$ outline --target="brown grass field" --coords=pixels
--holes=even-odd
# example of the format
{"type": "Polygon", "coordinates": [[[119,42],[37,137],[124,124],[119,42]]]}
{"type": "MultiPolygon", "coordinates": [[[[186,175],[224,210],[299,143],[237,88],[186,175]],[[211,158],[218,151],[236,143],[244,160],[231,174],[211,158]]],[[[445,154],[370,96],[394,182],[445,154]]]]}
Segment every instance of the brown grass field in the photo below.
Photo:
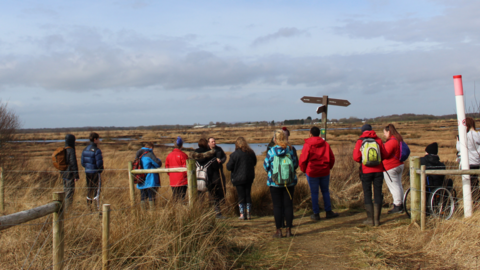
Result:
{"type": "MultiPolygon", "coordinates": [[[[238,128],[187,129],[152,131],[112,131],[99,133],[103,140],[99,146],[103,152],[106,170],[102,175],[102,203],[112,204],[111,223],[112,258],[111,269],[280,269],[288,259],[280,253],[286,251],[278,246],[285,242],[273,241],[268,237],[254,237],[255,226],[252,222],[252,234],[237,231],[238,223],[246,224],[237,220],[236,193],[229,180],[231,175],[226,170],[227,184],[227,196],[223,211],[230,218],[225,221],[216,221],[212,207],[207,206],[208,200],[190,210],[185,204],[170,202],[171,193],[167,174],[160,174],[162,185],[155,210],[142,212],[137,205],[131,209],[129,199],[127,165],[143,142],[150,141],[156,144],[154,152],[163,161],[172,148],[161,144],[172,143],[179,134],[186,142],[195,143],[201,137],[215,137],[218,143],[233,143],[238,136],[244,136],[249,143],[269,143],[274,127],[246,127],[238,128]],[[132,138],[132,141],[119,141],[114,138],[132,138]]],[[[480,215],[476,213],[468,220],[463,219],[463,212],[458,212],[453,220],[443,221],[432,219],[428,220],[428,231],[422,232],[406,220],[375,228],[367,228],[359,223],[358,229],[351,232],[356,244],[351,254],[345,254],[346,260],[356,261],[352,268],[405,269],[421,266],[427,269],[476,268],[479,253],[480,215]]],[[[50,202],[53,192],[63,190],[58,173],[51,164],[51,153],[64,143],[47,143],[42,140],[63,139],[66,133],[38,133],[34,134],[17,134],[16,141],[30,140],[38,142],[14,142],[4,160],[5,177],[6,215],[50,202]]],[[[0,269],[43,269],[52,267],[52,232],[51,217],[45,217],[0,232],[0,269]]],[[[84,195],[85,175],[81,173],[81,178],[77,184],[73,208],[65,217],[66,269],[101,269],[101,219],[87,208],[84,195]]],[[[330,130],[326,139],[333,147],[337,162],[331,174],[330,189],[333,205],[338,212],[363,208],[363,194],[358,175],[358,165],[351,158],[353,146],[360,133],[359,129],[330,130]]],[[[458,167],[455,161],[455,137],[457,133],[457,121],[447,121],[394,123],[410,147],[412,156],[423,156],[425,146],[433,142],[438,142],[441,161],[448,161],[448,166],[453,169],[458,167]]],[[[269,234],[274,232],[273,212],[263,164],[265,153],[258,157],[255,182],[252,190],[253,214],[256,219],[269,221],[269,234]]],[[[299,182],[295,191],[294,204],[298,211],[309,209],[311,204],[309,190],[305,175],[298,170],[299,182]]],[[[311,127],[306,125],[291,127],[290,144],[303,144],[303,139],[308,138],[308,131],[294,131],[311,127]]],[[[374,129],[383,139],[383,128],[387,123],[373,124],[374,129]]],[[[403,179],[405,188],[409,187],[409,173],[406,165],[403,179]]],[[[454,179],[458,197],[462,197],[460,178],[454,179]]],[[[77,142],[77,161],[83,149],[87,142],[77,142]]],[[[89,131],[75,133],[77,139],[87,139],[89,131]]],[[[384,184],[385,202],[391,202],[391,196],[384,184]]],[[[353,126],[339,125],[332,128],[348,128],[353,126]]],[[[183,149],[188,153],[192,149],[183,149]]]]}

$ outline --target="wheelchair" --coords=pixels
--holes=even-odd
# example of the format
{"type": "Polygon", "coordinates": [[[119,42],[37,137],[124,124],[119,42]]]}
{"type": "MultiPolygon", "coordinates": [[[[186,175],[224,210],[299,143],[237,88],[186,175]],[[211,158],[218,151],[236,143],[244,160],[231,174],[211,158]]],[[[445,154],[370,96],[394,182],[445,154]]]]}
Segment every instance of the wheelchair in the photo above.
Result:
{"type": "MultiPolygon", "coordinates": [[[[447,220],[453,216],[456,206],[456,192],[453,186],[453,180],[447,178],[441,186],[429,185],[428,176],[427,178],[427,189],[426,187],[427,195],[427,202],[426,208],[427,214],[433,217],[440,218],[447,220]]],[[[404,210],[408,217],[411,217],[411,199],[410,188],[406,190],[404,195],[403,202],[404,210]]]]}

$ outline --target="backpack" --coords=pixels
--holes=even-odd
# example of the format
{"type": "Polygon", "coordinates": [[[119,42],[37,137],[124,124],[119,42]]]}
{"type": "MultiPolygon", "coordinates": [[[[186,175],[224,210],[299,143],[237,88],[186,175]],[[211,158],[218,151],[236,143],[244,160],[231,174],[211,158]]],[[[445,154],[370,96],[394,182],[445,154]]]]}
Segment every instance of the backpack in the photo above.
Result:
{"type": "Polygon", "coordinates": [[[398,158],[396,155],[396,157],[399,161],[403,162],[407,160],[410,154],[410,150],[407,144],[403,141],[400,144],[400,152],[398,158]]]}
{"type": "Polygon", "coordinates": [[[207,189],[208,176],[207,171],[208,167],[215,161],[216,161],[216,157],[209,161],[209,162],[202,166],[197,162],[196,163],[196,170],[197,186],[197,190],[200,191],[206,191],[207,189]]]}
{"type": "Polygon", "coordinates": [[[61,171],[63,171],[67,170],[68,167],[66,155],[66,149],[69,148],[73,148],[71,147],[59,147],[53,152],[52,156],[52,160],[53,166],[57,169],[61,171]]]}
{"type": "MultiPolygon", "coordinates": [[[[148,151],[146,151],[132,162],[132,170],[139,170],[143,169],[143,165],[142,164],[141,159],[144,155],[148,153],[148,151]]],[[[146,174],[135,174],[133,175],[134,179],[134,184],[137,184],[145,182],[146,174]]]]}
{"type": "Polygon", "coordinates": [[[381,157],[381,153],[379,144],[376,142],[374,138],[362,138],[363,141],[361,145],[360,150],[362,157],[362,164],[368,167],[372,167],[380,165],[382,160],[381,157]]]}
{"type": "Polygon", "coordinates": [[[272,171],[272,179],[277,185],[282,186],[287,186],[294,182],[295,176],[295,172],[293,162],[290,154],[287,154],[283,156],[275,156],[273,160],[272,171]]]}

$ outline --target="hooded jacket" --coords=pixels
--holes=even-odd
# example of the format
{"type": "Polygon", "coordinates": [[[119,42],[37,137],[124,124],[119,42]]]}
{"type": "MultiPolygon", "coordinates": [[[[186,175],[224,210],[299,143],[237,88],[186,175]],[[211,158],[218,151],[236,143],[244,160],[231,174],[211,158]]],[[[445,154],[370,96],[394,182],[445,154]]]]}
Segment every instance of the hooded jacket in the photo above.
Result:
{"type": "MultiPolygon", "coordinates": [[[[143,153],[147,152],[141,159],[142,167],[145,169],[152,169],[159,168],[163,165],[162,164],[161,160],[156,157],[153,153],[152,149],[145,147],[144,147],[137,151],[136,156],[137,158],[141,156],[143,153]]],[[[145,181],[142,183],[138,183],[137,186],[138,189],[145,189],[149,188],[160,187],[160,181],[159,174],[157,173],[147,173],[146,176],[145,181]]]]}
{"type": "MultiPolygon", "coordinates": [[[[295,171],[298,167],[298,161],[297,156],[294,152],[292,148],[288,145],[286,149],[284,149],[278,145],[273,146],[268,152],[266,157],[264,161],[264,168],[267,173],[268,173],[267,186],[274,187],[282,187],[284,186],[279,186],[274,182],[272,178],[273,162],[275,156],[284,156],[288,153],[292,158],[292,160],[295,171]]],[[[295,186],[297,183],[298,179],[296,173],[292,184],[288,185],[291,186],[295,186]]]]}
{"type": "Polygon", "coordinates": [[[71,180],[74,179],[79,179],[78,168],[77,160],[76,159],[75,144],[75,140],[76,140],[75,136],[71,134],[67,134],[65,137],[65,147],[69,147],[70,148],[66,148],[66,161],[68,165],[67,169],[65,171],[61,171],[62,178],[71,180]]]}
{"type": "MultiPolygon", "coordinates": [[[[388,155],[383,144],[381,139],[376,135],[375,131],[371,130],[368,130],[363,132],[359,139],[356,143],[355,147],[353,151],[353,159],[357,162],[361,163],[362,161],[362,155],[360,151],[361,146],[363,142],[362,138],[371,138],[375,139],[375,140],[379,146],[382,160],[385,158],[383,157],[388,157],[388,155]]],[[[373,167],[369,166],[366,166],[362,164],[362,170],[363,174],[382,172],[385,171],[383,164],[381,162],[381,164],[373,167]]]]}
{"type": "Polygon", "coordinates": [[[81,157],[81,163],[84,168],[86,173],[102,173],[104,168],[103,163],[103,158],[101,150],[99,149],[95,143],[91,142],[91,144],[86,147],[83,151],[81,157]]]}
{"type": "MultiPolygon", "coordinates": [[[[165,168],[175,168],[186,167],[186,162],[188,158],[188,157],[184,152],[177,148],[176,148],[166,157],[165,164],[165,168]]],[[[169,173],[168,173],[170,180],[170,186],[173,187],[184,186],[188,185],[188,183],[187,172],[171,172],[169,173]]]]}
{"type": "MultiPolygon", "coordinates": [[[[469,163],[471,165],[480,165],[480,135],[477,131],[471,130],[467,132],[467,144],[469,163]]],[[[457,141],[456,145],[456,149],[460,152],[460,141],[457,141]]]]}
{"type": "MultiPolygon", "coordinates": [[[[437,155],[428,154],[423,157],[420,158],[420,164],[426,166],[426,170],[445,170],[446,168],[445,164],[441,162],[440,163],[440,159],[438,155],[437,155]]],[[[446,177],[443,175],[427,175],[427,186],[442,186],[446,177]]]]}
{"type": "Polygon", "coordinates": [[[252,184],[254,180],[255,176],[255,167],[257,163],[257,159],[255,153],[250,153],[244,152],[240,149],[236,149],[230,156],[230,158],[226,166],[227,170],[231,171],[231,180],[233,185],[235,186],[239,185],[252,184]]]}
{"type": "Polygon", "coordinates": [[[386,171],[397,167],[404,164],[404,162],[400,161],[398,157],[400,156],[400,144],[395,137],[392,137],[386,141],[384,145],[387,156],[385,157],[382,156],[382,162],[386,171]]]}
{"type": "Polygon", "coordinates": [[[300,156],[299,163],[300,170],[305,173],[310,177],[322,177],[330,175],[330,171],[333,167],[335,163],[335,158],[330,146],[323,138],[319,137],[311,137],[306,139],[300,156]]]}
{"type": "Polygon", "coordinates": [[[217,159],[216,154],[216,149],[198,148],[192,153],[192,158],[193,158],[202,166],[206,164],[213,159],[215,159],[207,169],[207,174],[208,180],[207,185],[215,185],[219,183],[220,179],[220,168],[219,163],[215,160],[217,159]]]}

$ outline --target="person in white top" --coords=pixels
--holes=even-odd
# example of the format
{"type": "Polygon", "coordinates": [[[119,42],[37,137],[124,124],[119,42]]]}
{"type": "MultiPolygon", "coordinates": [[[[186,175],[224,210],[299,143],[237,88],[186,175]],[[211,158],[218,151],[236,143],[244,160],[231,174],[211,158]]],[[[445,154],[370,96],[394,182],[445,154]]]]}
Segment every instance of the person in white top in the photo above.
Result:
{"type": "MultiPolygon", "coordinates": [[[[468,157],[469,161],[470,169],[480,169],[480,134],[476,130],[474,118],[468,117],[466,118],[467,140],[468,157]]],[[[472,190],[478,190],[478,175],[471,175],[470,180],[471,178],[471,184],[472,190]]],[[[457,151],[460,151],[460,147],[461,143],[457,138],[457,142],[456,147],[457,151]]],[[[474,195],[476,194],[471,194],[474,195]]]]}

